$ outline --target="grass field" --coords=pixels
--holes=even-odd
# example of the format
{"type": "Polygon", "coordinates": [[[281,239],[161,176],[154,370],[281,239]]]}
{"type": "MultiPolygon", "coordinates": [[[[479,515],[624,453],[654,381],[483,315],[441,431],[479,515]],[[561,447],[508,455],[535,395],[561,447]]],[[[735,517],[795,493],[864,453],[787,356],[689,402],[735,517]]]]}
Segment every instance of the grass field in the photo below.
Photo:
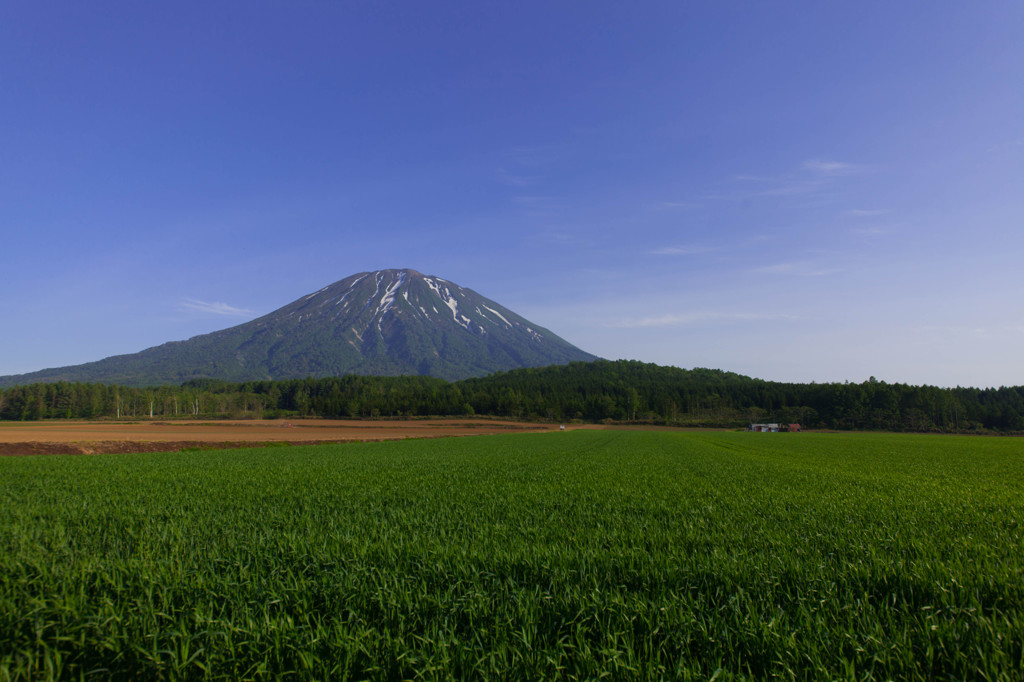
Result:
{"type": "Polygon", "coordinates": [[[0,679],[402,679],[406,678],[609,679],[1024,679],[1024,440],[868,434],[784,434],[581,431],[574,432],[187,453],[0,459],[0,679]]]}

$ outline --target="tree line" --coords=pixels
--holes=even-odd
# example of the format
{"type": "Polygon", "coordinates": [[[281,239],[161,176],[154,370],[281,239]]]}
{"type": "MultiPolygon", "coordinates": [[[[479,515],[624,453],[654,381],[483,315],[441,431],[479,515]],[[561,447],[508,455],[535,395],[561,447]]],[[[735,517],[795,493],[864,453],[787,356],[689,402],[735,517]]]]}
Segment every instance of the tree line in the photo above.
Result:
{"type": "Polygon", "coordinates": [[[0,420],[82,419],[261,418],[315,417],[354,418],[486,415],[521,419],[607,421],[735,428],[754,422],[798,423],[807,428],[863,430],[965,432],[1024,432],[1024,387],[980,388],[945,388],[886,383],[872,378],[862,383],[801,384],[765,381],[719,370],[701,369],[686,370],[632,361],[598,361],[512,371],[450,383],[440,379],[421,376],[384,377],[353,375],[326,378],[232,383],[213,379],[198,379],[179,384],[140,388],[94,383],[39,383],[0,390],[0,420]]]}

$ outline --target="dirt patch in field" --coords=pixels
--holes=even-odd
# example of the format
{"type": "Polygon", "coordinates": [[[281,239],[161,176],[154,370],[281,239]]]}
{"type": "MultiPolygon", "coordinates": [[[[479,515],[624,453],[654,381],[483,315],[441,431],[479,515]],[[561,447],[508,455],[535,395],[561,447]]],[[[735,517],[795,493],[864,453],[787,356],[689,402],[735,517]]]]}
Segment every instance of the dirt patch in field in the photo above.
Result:
{"type": "Polygon", "coordinates": [[[558,430],[558,425],[482,419],[439,420],[350,420],[156,421],[94,422],[76,421],[0,423],[0,455],[85,454],[154,452],[260,446],[270,444],[309,444],[425,438],[558,430]]]}

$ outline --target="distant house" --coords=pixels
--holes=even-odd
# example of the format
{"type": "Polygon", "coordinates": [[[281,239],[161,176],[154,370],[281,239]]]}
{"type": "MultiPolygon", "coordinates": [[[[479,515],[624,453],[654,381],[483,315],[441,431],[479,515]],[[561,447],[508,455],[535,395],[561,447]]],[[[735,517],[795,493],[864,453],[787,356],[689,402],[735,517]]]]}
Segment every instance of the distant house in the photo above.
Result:
{"type": "Polygon", "coordinates": [[[802,429],[800,424],[792,423],[794,424],[788,424],[787,430],[790,432],[800,432],[802,429]]]}
{"type": "Polygon", "coordinates": [[[751,423],[749,429],[750,431],[759,432],[780,432],[780,423],[775,423],[757,424],[751,423]]]}

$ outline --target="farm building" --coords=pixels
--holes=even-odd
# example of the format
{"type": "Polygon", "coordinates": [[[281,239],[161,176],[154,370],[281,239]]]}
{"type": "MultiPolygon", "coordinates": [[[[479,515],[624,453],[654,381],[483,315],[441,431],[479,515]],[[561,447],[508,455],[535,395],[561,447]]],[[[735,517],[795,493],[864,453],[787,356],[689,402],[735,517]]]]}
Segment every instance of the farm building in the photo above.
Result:
{"type": "Polygon", "coordinates": [[[797,432],[801,431],[801,428],[800,424],[794,424],[782,425],[778,423],[773,423],[757,424],[751,423],[748,430],[756,432],[778,432],[782,431],[797,432]]]}

